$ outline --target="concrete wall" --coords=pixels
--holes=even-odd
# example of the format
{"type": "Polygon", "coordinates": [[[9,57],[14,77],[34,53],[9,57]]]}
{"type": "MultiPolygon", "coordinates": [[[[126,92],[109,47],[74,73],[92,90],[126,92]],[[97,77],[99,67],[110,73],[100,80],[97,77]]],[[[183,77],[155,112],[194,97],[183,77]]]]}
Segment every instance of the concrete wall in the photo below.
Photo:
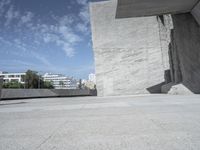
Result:
{"type": "Polygon", "coordinates": [[[91,16],[92,32],[93,46],[95,58],[97,84],[98,96],[121,95],[126,95],[146,93],[155,92],[160,92],[160,83],[164,82],[164,74],[165,70],[164,63],[161,46],[160,37],[160,32],[157,17],[145,17],[137,18],[119,19],[115,19],[115,17],[117,2],[116,0],[106,1],[102,2],[92,3],[90,7],[91,16]]]}
{"type": "Polygon", "coordinates": [[[1,99],[13,99],[30,98],[36,98],[53,97],[62,97],[79,96],[94,96],[96,95],[95,91],[84,89],[76,90],[70,89],[72,90],[60,89],[2,89],[1,99]]]}
{"type": "Polygon", "coordinates": [[[194,17],[199,24],[200,26],[200,1],[193,9],[191,12],[194,17]]]}
{"type": "Polygon", "coordinates": [[[178,58],[181,74],[181,82],[189,89],[194,93],[200,93],[200,27],[194,18],[190,13],[186,14],[172,15],[174,26],[173,34],[174,38],[175,39],[173,39],[176,46],[176,48],[175,48],[177,52],[178,58]]]}
{"type": "Polygon", "coordinates": [[[169,56],[170,72],[171,73],[167,75],[170,76],[168,82],[162,88],[163,92],[180,93],[200,93],[200,41],[199,43],[200,35],[200,27],[194,17],[189,12],[184,14],[174,15],[168,15],[160,16],[159,19],[162,50],[164,47],[164,51],[168,50],[169,56]],[[183,91],[183,86],[185,86],[184,90],[185,89],[189,90],[190,92],[183,91]],[[169,26],[168,22],[172,22],[173,26],[169,26]]]}
{"type": "Polygon", "coordinates": [[[157,16],[157,20],[159,25],[159,31],[161,47],[163,64],[163,67],[165,71],[170,69],[169,58],[169,45],[171,42],[171,31],[173,28],[173,23],[171,15],[165,15],[163,16],[157,16]]]}

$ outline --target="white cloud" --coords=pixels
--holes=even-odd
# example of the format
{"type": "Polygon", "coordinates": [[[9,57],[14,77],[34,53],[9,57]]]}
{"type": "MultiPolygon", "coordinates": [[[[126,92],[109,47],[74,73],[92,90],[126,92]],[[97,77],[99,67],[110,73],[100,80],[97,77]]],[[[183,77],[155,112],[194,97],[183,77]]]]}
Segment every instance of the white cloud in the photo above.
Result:
{"type": "Polygon", "coordinates": [[[25,53],[27,50],[26,46],[21,40],[17,39],[14,39],[13,43],[12,41],[13,45],[13,46],[17,47],[19,49],[24,51],[25,53]]]}
{"type": "Polygon", "coordinates": [[[88,4],[88,0],[77,0],[77,3],[81,5],[87,5],[88,4]]]}
{"type": "Polygon", "coordinates": [[[76,29],[81,32],[87,34],[88,34],[88,30],[89,30],[88,26],[83,23],[79,23],[76,25],[76,29]]]}
{"type": "Polygon", "coordinates": [[[80,19],[86,24],[88,24],[90,20],[89,10],[89,6],[87,5],[85,6],[81,9],[81,10],[79,14],[80,19]]]}
{"type": "Polygon", "coordinates": [[[8,10],[5,15],[6,20],[5,25],[6,26],[8,26],[10,23],[11,22],[15,19],[19,18],[20,14],[20,12],[16,10],[15,10],[13,6],[10,6],[8,10]]]}
{"type": "Polygon", "coordinates": [[[75,20],[73,16],[71,15],[66,15],[62,17],[59,19],[59,22],[60,26],[67,26],[71,25],[74,21],[75,20]]]}
{"type": "Polygon", "coordinates": [[[12,46],[12,43],[6,40],[2,37],[0,37],[0,42],[1,42],[7,45],[12,46]]]}
{"type": "Polygon", "coordinates": [[[47,66],[51,66],[51,64],[45,57],[40,54],[39,54],[34,51],[30,51],[31,56],[32,56],[41,62],[45,65],[47,66]]]}
{"type": "Polygon", "coordinates": [[[65,52],[68,57],[73,57],[75,53],[75,51],[73,47],[69,44],[68,43],[64,43],[63,48],[65,52]]]}
{"type": "Polygon", "coordinates": [[[29,12],[25,12],[27,13],[21,17],[21,23],[23,24],[31,21],[34,16],[34,14],[33,13],[28,11],[29,12]]]}
{"type": "Polygon", "coordinates": [[[9,5],[11,2],[11,0],[1,0],[0,3],[0,16],[2,16],[2,15],[5,11],[5,6],[9,5]]]}
{"type": "Polygon", "coordinates": [[[82,40],[81,39],[81,38],[70,29],[72,28],[65,26],[60,26],[59,28],[59,32],[66,42],[71,43],[69,44],[74,44],[82,40]]]}
{"type": "MultiPolygon", "coordinates": [[[[15,9],[12,5],[7,8],[9,8],[6,13],[5,16],[6,20],[5,25],[8,26],[11,22],[15,21],[16,25],[17,25],[15,30],[21,29],[23,24],[26,28],[31,29],[30,33],[32,33],[33,42],[38,44],[39,45],[44,44],[40,41],[44,41],[44,43],[54,43],[65,53],[67,57],[71,57],[74,56],[75,52],[74,46],[76,46],[79,42],[83,40],[83,34],[88,34],[89,28],[89,22],[88,1],[86,0],[77,0],[78,4],[82,5],[79,11],[78,16],[75,17],[73,14],[68,14],[61,17],[55,15],[55,14],[51,15],[51,17],[57,23],[51,25],[43,23],[38,20],[34,20],[37,18],[33,16],[37,16],[33,12],[27,11],[22,13],[15,9]]],[[[23,40],[21,41],[16,40],[14,41],[18,48],[22,49],[25,51],[27,47],[23,45],[23,40]]],[[[3,0],[5,4],[5,2],[7,0],[3,0]]],[[[38,55],[37,58],[39,58],[38,55]]],[[[0,5],[1,7],[1,2],[0,5]]]]}
{"type": "Polygon", "coordinates": [[[79,16],[80,22],[77,24],[76,29],[86,35],[88,35],[90,32],[90,18],[89,9],[89,5],[86,1],[83,6],[82,4],[81,10],[80,8],[79,16]]]}
{"type": "Polygon", "coordinates": [[[37,28],[33,28],[33,30],[37,30],[36,35],[38,36],[36,37],[42,38],[42,40],[46,43],[54,43],[64,51],[67,57],[71,57],[74,56],[75,52],[75,49],[73,48],[76,44],[82,40],[81,36],[75,32],[73,28],[75,28],[73,24],[75,21],[74,17],[71,15],[65,15],[65,16],[58,18],[60,17],[54,16],[55,17],[53,18],[57,20],[57,24],[54,25],[40,24],[37,25],[37,28]]]}

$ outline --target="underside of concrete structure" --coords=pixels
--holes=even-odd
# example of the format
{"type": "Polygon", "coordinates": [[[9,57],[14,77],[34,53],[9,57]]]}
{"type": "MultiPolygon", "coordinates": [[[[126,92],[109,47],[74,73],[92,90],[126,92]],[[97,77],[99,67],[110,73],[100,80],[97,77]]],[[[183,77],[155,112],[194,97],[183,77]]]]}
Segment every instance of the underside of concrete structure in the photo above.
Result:
{"type": "Polygon", "coordinates": [[[200,24],[200,5],[199,0],[118,0],[118,3],[116,15],[117,18],[138,17],[147,16],[151,16],[167,14],[178,14],[183,13],[192,12],[192,13],[196,19],[200,24]]]}
{"type": "MultiPolygon", "coordinates": [[[[137,2],[139,8],[145,6],[141,12],[144,12],[145,7],[151,7],[153,11],[148,13],[147,12],[148,17],[138,17],[128,18],[132,11],[137,16],[137,10],[134,9],[126,15],[121,17],[128,17],[121,19],[116,19],[117,0],[116,0],[93,3],[90,8],[91,14],[92,33],[93,39],[93,45],[95,57],[97,81],[98,96],[117,95],[125,95],[151,93],[161,93],[163,88],[165,94],[166,92],[179,94],[188,93],[200,93],[200,41],[200,27],[198,23],[199,11],[200,6],[197,1],[193,0],[189,1],[184,0],[180,2],[180,0],[173,0],[177,11],[171,11],[171,13],[180,13],[182,14],[176,14],[153,16],[149,16],[154,14],[157,10],[154,7],[159,9],[164,7],[171,8],[169,4],[164,1],[161,6],[159,3],[154,4],[157,0],[153,0],[148,3],[144,0],[142,1],[118,0],[118,5],[117,14],[120,15],[120,5],[127,4],[131,5],[133,2],[137,2]],[[189,12],[187,13],[181,13],[182,12],[189,12]]],[[[138,14],[142,16],[146,14],[138,14]]],[[[168,13],[164,11],[163,14],[168,13]]]]}

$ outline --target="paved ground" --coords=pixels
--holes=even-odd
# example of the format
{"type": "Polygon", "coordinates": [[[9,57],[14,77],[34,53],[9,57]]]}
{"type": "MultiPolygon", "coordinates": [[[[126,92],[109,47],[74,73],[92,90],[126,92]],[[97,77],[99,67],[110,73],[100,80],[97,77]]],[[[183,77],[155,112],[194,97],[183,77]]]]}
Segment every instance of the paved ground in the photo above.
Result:
{"type": "Polygon", "coordinates": [[[35,150],[39,149],[50,150],[133,150],[200,150],[200,96],[179,96],[153,95],[151,96],[139,96],[100,98],[91,97],[77,98],[59,98],[24,100],[0,102],[0,150],[35,150]]]}

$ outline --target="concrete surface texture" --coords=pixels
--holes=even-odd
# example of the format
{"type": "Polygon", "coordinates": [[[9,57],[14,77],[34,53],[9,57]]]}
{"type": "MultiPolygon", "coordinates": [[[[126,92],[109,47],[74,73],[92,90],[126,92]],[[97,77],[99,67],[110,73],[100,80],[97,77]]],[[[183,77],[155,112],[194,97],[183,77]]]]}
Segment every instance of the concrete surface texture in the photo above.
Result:
{"type": "Polygon", "coordinates": [[[137,17],[159,15],[168,14],[173,14],[190,12],[198,2],[199,0],[157,0],[118,0],[117,14],[117,18],[137,17]]]}
{"type": "Polygon", "coordinates": [[[150,95],[146,96],[109,97],[101,98],[95,97],[73,98],[59,98],[30,100],[8,101],[0,101],[0,150],[22,150],[26,149],[31,150],[51,150],[49,149],[58,150],[135,150],[200,150],[200,127],[200,97],[196,95],[188,96],[150,95]]]}
{"type": "Polygon", "coordinates": [[[160,31],[158,21],[156,16],[152,17],[131,18],[127,19],[115,19],[115,17],[117,2],[116,0],[110,1],[98,2],[90,4],[90,9],[92,29],[92,35],[96,69],[97,83],[98,96],[119,95],[128,95],[146,93],[156,92],[160,92],[160,85],[165,81],[164,77],[165,69],[168,68],[169,70],[169,65],[167,65],[168,53],[166,49],[162,53],[160,38],[160,31]]]}
{"type": "Polygon", "coordinates": [[[53,97],[57,97],[74,96],[95,96],[96,94],[94,90],[82,89],[49,89],[2,89],[1,98],[2,99],[11,99],[28,98],[32,98],[53,97]]]}
{"type": "Polygon", "coordinates": [[[200,36],[200,27],[193,17],[190,13],[185,13],[187,14],[172,15],[174,27],[173,31],[172,29],[173,37],[172,41],[175,45],[172,49],[172,51],[176,51],[177,59],[173,59],[175,60],[173,61],[178,63],[177,67],[179,67],[180,75],[180,82],[182,82],[184,86],[185,86],[191,91],[194,93],[199,94],[200,92],[200,63],[200,58],[199,60],[200,52],[200,40],[199,42],[200,36]]]}
{"type": "Polygon", "coordinates": [[[189,90],[186,86],[181,83],[177,84],[173,83],[170,83],[163,85],[161,89],[162,93],[164,93],[174,95],[192,95],[193,93],[193,92],[189,90]]]}
{"type": "Polygon", "coordinates": [[[194,17],[200,26],[200,1],[193,9],[191,12],[194,17]]]}

